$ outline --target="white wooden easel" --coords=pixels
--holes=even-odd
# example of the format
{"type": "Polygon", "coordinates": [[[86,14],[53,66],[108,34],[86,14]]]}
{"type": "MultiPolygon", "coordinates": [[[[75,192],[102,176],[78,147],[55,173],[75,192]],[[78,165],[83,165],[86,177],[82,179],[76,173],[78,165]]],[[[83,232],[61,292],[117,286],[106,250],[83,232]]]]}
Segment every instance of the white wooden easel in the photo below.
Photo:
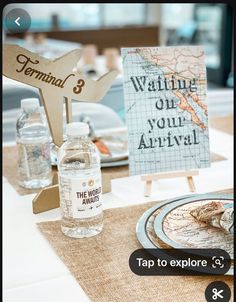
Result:
{"type": "Polygon", "coordinates": [[[144,196],[149,197],[151,193],[152,182],[155,181],[162,179],[175,178],[183,177],[186,178],[189,186],[190,191],[193,192],[195,191],[195,187],[193,177],[199,175],[199,171],[198,170],[194,170],[192,171],[182,171],[176,172],[162,173],[150,174],[141,176],[141,180],[145,182],[144,187],[144,196]]]}

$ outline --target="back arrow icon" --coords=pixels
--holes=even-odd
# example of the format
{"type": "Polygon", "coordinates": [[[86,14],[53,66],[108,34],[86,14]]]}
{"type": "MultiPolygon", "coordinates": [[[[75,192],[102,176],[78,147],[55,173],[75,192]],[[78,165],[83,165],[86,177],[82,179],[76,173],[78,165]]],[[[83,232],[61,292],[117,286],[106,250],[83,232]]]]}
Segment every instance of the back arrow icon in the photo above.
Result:
{"type": "Polygon", "coordinates": [[[18,22],[20,19],[20,17],[18,17],[14,22],[18,25],[16,26],[20,26],[20,23],[18,22]]]}

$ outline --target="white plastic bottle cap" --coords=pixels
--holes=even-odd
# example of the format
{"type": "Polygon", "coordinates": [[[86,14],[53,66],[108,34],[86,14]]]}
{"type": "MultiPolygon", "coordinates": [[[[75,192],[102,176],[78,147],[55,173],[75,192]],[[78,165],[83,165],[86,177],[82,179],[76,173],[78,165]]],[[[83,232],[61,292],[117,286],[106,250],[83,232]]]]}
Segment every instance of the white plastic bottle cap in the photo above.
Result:
{"type": "Polygon", "coordinates": [[[22,99],[21,102],[21,108],[24,109],[32,109],[36,108],[40,106],[39,101],[39,99],[35,98],[25,98],[27,99],[22,99]]]}
{"type": "Polygon", "coordinates": [[[70,123],[66,125],[66,133],[67,135],[76,136],[88,135],[89,133],[89,127],[87,123],[80,122],[76,122],[74,123],[70,123]]]}

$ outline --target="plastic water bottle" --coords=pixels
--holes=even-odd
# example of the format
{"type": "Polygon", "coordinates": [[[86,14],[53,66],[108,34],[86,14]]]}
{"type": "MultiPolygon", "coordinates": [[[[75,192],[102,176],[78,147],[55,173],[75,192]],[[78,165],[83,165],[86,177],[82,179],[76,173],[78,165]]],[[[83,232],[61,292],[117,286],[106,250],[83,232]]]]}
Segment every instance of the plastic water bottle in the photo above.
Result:
{"type": "Polygon", "coordinates": [[[102,194],[100,160],[100,156],[97,148],[93,142],[88,138],[89,130],[88,124],[84,123],[72,123],[67,125],[66,132],[68,140],[60,147],[58,154],[58,168],[60,199],[60,206],[62,214],[62,219],[61,228],[63,233],[69,237],[78,238],[88,237],[96,235],[102,231],[103,225],[102,194]]]}
{"type": "Polygon", "coordinates": [[[39,100],[36,98],[29,99],[21,99],[21,113],[16,124],[16,138],[18,153],[18,170],[19,184],[26,188],[33,189],[48,186],[52,183],[50,152],[50,139],[47,126],[46,126],[40,111],[39,100]]]}

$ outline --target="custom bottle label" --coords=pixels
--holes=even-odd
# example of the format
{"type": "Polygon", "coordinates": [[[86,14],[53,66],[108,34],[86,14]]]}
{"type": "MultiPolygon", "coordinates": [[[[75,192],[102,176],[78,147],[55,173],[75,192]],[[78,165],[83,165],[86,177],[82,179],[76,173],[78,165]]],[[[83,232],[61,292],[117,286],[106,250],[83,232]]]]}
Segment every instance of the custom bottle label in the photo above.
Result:
{"type": "Polygon", "coordinates": [[[99,215],[102,211],[102,195],[101,174],[92,175],[88,178],[74,178],[59,174],[60,205],[64,216],[71,218],[90,218],[99,215]]]}

